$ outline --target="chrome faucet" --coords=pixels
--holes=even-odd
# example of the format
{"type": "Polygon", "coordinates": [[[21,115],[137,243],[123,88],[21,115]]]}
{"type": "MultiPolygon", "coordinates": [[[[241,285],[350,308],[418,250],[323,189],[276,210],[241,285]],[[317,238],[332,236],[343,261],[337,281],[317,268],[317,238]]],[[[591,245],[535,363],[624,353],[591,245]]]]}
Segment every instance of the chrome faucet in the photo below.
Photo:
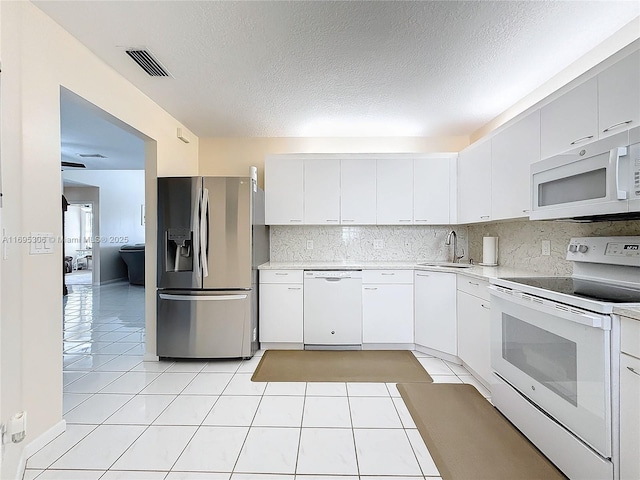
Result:
{"type": "Polygon", "coordinates": [[[458,261],[464,257],[464,249],[462,249],[462,255],[458,256],[457,251],[457,235],[455,231],[451,230],[448,234],[445,243],[447,246],[451,245],[451,241],[453,237],[453,263],[458,263],[458,261]]]}

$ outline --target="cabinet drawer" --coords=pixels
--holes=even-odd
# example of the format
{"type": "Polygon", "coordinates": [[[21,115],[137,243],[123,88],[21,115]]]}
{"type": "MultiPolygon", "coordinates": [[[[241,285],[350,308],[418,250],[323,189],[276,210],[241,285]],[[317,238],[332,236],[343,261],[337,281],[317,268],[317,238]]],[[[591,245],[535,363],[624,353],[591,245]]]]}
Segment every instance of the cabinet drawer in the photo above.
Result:
{"type": "Polygon", "coordinates": [[[489,283],[488,281],[467,277],[463,275],[459,275],[457,282],[457,289],[459,290],[483,299],[490,302],[490,297],[488,289],[489,283]]]}
{"type": "Polygon", "coordinates": [[[269,284],[278,283],[303,283],[303,270],[260,270],[260,283],[271,283],[269,284]]]}
{"type": "Polygon", "coordinates": [[[413,270],[363,270],[362,277],[363,284],[413,284],[413,270]]]}
{"type": "Polygon", "coordinates": [[[640,321],[623,317],[621,319],[621,352],[640,358],[640,321]]]}

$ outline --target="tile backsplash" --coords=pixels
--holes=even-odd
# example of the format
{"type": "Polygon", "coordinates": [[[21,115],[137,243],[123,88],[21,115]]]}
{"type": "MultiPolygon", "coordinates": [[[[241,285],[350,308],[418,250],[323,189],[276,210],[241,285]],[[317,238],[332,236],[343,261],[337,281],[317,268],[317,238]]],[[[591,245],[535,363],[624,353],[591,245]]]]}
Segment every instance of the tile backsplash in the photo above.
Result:
{"type": "Polygon", "coordinates": [[[482,245],[484,236],[495,236],[499,237],[498,246],[498,265],[506,266],[553,275],[571,275],[573,263],[565,260],[567,246],[571,237],[599,236],[640,235],[640,221],[583,223],[577,223],[546,221],[525,221],[527,220],[468,225],[470,256],[477,261],[482,261],[482,245]],[[542,255],[542,240],[550,240],[551,250],[551,255],[542,255]]]}
{"type": "Polygon", "coordinates": [[[271,262],[310,261],[452,261],[453,247],[445,245],[446,235],[453,228],[458,235],[458,252],[464,252],[463,262],[471,258],[477,263],[482,261],[482,237],[487,236],[499,237],[498,256],[498,265],[551,275],[571,275],[572,263],[565,260],[565,251],[571,237],[598,236],[640,235],[640,221],[584,223],[523,220],[470,225],[440,226],[271,226],[271,262]],[[551,255],[542,255],[542,240],[549,240],[551,248],[551,255]],[[382,249],[373,248],[376,241],[382,241],[382,249]],[[312,241],[313,249],[307,248],[308,241],[312,241]]]}
{"type": "Polygon", "coordinates": [[[464,250],[467,259],[468,245],[467,226],[292,226],[271,226],[271,261],[417,261],[451,261],[454,247],[445,245],[446,236],[451,229],[455,229],[458,236],[458,250],[459,254],[464,250]],[[381,241],[382,248],[374,248],[374,244],[381,241]],[[307,248],[308,240],[314,244],[312,249],[307,248]]]}

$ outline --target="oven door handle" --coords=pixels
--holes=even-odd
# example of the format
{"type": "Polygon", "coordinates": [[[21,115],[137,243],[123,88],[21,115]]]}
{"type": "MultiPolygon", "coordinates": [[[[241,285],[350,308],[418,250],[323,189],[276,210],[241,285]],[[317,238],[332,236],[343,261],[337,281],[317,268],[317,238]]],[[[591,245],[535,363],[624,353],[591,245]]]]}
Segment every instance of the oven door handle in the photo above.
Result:
{"type": "Polygon", "coordinates": [[[489,288],[491,295],[518,305],[542,312],[587,326],[604,330],[611,330],[611,325],[610,316],[602,315],[552,301],[533,296],[517,291],[507,289],[494,285],[490,285],[489,288]]]}

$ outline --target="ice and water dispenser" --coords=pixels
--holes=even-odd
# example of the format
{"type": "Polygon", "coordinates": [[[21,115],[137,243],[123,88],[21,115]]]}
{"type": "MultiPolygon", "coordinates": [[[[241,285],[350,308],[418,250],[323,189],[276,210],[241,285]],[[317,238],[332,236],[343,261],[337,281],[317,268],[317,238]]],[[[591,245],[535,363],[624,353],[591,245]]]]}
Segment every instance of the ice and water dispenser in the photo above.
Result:
{"type": "Polygon", "coordinates": [[[165,251],[166,259],[165,263],[166,271],[180,272],[181,271],[193,271],[193,233],[190,229],[181,227],[169,228],[166,230],[165,245],[165,251]]]}

